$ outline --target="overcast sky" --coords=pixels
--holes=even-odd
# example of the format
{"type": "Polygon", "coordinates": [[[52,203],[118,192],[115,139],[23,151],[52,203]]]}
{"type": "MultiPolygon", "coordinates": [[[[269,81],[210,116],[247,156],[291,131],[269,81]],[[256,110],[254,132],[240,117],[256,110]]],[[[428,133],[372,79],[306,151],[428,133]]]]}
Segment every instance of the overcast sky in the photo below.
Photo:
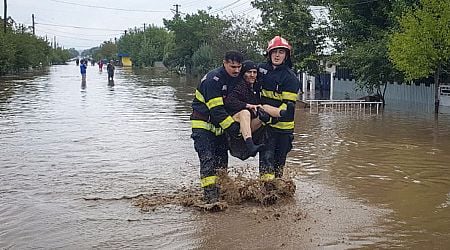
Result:
{"type": "MultiPolygon", "coordinates": [[[[210,14],[229,15],[233,13],[242,15],[257,16],[259,12],[251,7],[250,0],[180,0],[176,1],[168,0],[55,0],[7,0],[7,15],[12,17],[17,23],[31,26],[33,13],[35,17],[36,35],[52,39],[56,36],[57,43],[65,48],[74,48],[81,50],[97,46],[106,40],[113,40],[120,37],[126,29],[152,24],[163,27],[163,18],[171,19],[175,12],[175,4],[179,4],[179,10],[181,14],[196,13],[198,9],[207,10],[208,6],[211,6],[210,14]]],[[[4,7],[2,0],[0,14],[3,18],[4,7]]]]}

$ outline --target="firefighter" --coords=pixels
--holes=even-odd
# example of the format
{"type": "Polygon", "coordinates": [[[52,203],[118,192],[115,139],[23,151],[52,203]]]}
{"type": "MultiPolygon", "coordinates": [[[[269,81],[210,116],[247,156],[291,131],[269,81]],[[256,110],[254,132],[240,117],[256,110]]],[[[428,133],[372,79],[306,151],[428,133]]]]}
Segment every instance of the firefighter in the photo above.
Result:
{"type": "MultiPolygon", "coordinates": [[[[260,177],[266,184],[270,184],[276,178],[282,177],[287,155],[292,148],[294,125],[295,104],[300,87],[300,83],[296,75],[292,70],[291,54],[292,50],[288,41],[280,36],[276,36],[268,42],[268,46],[266,50],[268,59],[266,63],[260,64],[258,68],[258,82],[260,86],[261,104],[276,107],[282,110],[280,116],[272,118],[272,122],[268,123],[268,138],[264,149],[260,152],[259,163],[259,167],[260,177]]],[[[273,188],[273,185],[265,185],[267,189],[273,188]]]]}
{"type": "Polygon", "coordinates": [[[200,162],[200,180],[204,193],[204,198],[207,204],[212,204],[219,201],[218,173],[221,169],[226,171],[228,164],[228,145],[226,137],[224,133],[229,133],[230,136],[238,136],[240,129],[239,123],[235,122],[225,109],[223,100],[236,85],[239,79],[239,75],[243,56],[240,52],[234,51],[227,51],[224,57],[222,66],[207,73],[202,79],[195,92],[195,97],[192,103],[193,111],[191,115],[192,133],[191,137],[194,141],[194,147],[198,155],[200,162]]]}

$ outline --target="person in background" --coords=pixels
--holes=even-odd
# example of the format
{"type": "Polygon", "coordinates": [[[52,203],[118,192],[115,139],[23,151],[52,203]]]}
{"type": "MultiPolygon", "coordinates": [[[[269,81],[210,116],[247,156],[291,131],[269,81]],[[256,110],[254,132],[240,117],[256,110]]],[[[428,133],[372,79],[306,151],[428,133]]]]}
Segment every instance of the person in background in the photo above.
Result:
{"type": "Polygon", "coordinates": [[[103,61],[101,58],[98,62],[99,71],[101,72],[103,68],[103,61]]]}
{"type": "Polygon", "coordinates": [[[82,78],[82,82],[85,82],[86,80],[87,63],[86,61],[82,59],[80,62],[80,71],[82,78]]]}
{"type": "Polygon", "coordinates": [[[222,66],[207,73],[202,79],[195,92],[195,96],[191,106],[193,110],[191,116],[192,133],[191,137],[194,141],[194,148],[198,155],[200,163],[200,182],[203,189],[204,199],[207,204],[214,204],[218,202],[220,192],[218,184],[219,174],[220,171],[226,171],[228,166],[228,146],[227,139],[224,133],[228,133],[231,136],[237,136],[240,131],[239,123],[235,122],[225,109],[224,104],[224,99],[237,84],[239,77],[243,55],[237,51],[227,51],[224,56],[223,62],[222,66]]]}
{"type": "Polygon", "coordinates": [[[114,79],[114,74],[115,68],[113,60],[110,60],[108,64],[107,65],[108,81],[113,81],[114,79]]]}
{"type": "Polygon", "coordinates": [[[268,139],[264,149],[260,152],[259,163],[260,179],[265,182],[266,189],[270,189],[274,187],[272,181],[276,178],[282,177],[287,155],[292,148],[294,125],[295,104],[297,100],[300,87],[300,83],[295,73],[291,70],[292,64],[290,56],[292,51],[291,46],[286,39],[276,35],[273,39],[268,42],[268,46],[266,50],[268,58],[267,62],[259,65],[258,70],[258,83],[260,84],[261,98],[261,104],[276,107],[283,111],[270,120],[272,120],[268,125],[268,139]]]}

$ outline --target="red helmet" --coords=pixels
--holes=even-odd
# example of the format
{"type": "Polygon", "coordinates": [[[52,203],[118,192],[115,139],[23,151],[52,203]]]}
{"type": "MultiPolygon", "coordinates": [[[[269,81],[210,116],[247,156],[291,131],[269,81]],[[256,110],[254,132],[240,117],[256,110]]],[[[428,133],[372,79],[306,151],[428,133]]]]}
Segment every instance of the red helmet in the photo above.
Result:
{"type": "Polygon", "coordinates": [[[278,48],[283,48],[288,50],[289,51],[288,54],[290,54],[291,50],[291,46],[286,39],[285,39],[280,36],[275,36],[273,39],[268,42],[268,46],[266,50],[267,53],[270,53],[271,50],[278,48]]]}

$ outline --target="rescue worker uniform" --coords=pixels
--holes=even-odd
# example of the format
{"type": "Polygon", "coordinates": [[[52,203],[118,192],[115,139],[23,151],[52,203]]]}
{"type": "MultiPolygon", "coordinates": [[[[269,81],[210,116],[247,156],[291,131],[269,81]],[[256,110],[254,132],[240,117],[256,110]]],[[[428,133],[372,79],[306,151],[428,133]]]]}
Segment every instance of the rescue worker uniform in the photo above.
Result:
{"type": "Polygon", "coordinates": [[[270,181],[283,175],[283,168],[285,164],[287,155],[292,148],[294,124],[295,103],[298,97],[298,93],[300,88],[300,82],[293,71],[289,68],[290,60],[289,56],[290,50],[290,46],[284,39],[280,41],[282,38],[277,36],[269,42],[268,50],[270,59],[270,51],[276,48],[286,48],[288,54],[283,64],[274,67],[270,61],[259,65],[258,72],[258,83],[260,86],[261,104],[267,104],[284,110],[285,115],[278,118],[272,118],[272,122],[269,123],[267,128],[268,136],[264,150],[260,152],[259,163],[259,170],[262,181],[270,181]]]}
{"type": "Polygon", "coordinates": [[[204,188],[206,201],[210,203],[217,201],[218,197],[218,187],[216,186],[218,179],[218,170],[222,169],[226,170],[228,163],[228,146],[227,139],[224,132],[228,132],[232,134],[239,134],[239,124],[232,119],[225,109],[223,99],[236,85],[240,77],[233,77],[228,74],[223,66],[206,74],[201,81],[195,92],[195,97],[192,103],[193,111],[191,115],[192,133],[191,137],[194,141],[194,147],[200,159],[200,169],[201,187],[204,188]]]}

